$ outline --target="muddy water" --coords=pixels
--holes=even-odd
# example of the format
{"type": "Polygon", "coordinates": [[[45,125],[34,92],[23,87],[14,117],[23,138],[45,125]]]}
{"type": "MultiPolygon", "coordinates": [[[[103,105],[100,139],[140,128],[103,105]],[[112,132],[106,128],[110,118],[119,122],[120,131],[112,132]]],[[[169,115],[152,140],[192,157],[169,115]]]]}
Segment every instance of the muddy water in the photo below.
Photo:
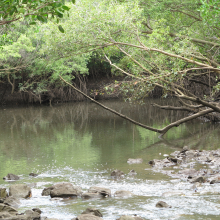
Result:
{"type": "MultiPolygon", "coordinates": [[[[58,104],[52,107],[44,106],[27,106],[15,108],[7,107],[0,107],[0,187],[9,187],[13,182],[6,182],[1,179],[9,173],[13,173],[22,177],[17,183],[35,183],[32,189],[33,197],[27,200],[22,200],[19,212],[37,207],[43,211],[43,216],[69,220],[78,215],[88,207],[97,207],[102,213],[104,219],[115,219],[122,215],[138,214],[146,219],[219,219],[220,209],[220,184],[210,185],[206,183],[199,187],[198,192],[194,192],[190,183],[171,178],[151,168],[147,163],[152,159],[160,159],[172,152],[181,148],[186,145],[193,149],[219,149],[220,130],[218,124],[214,125],[196,120],[172,129],[165,135],[163,140],[159,139],[157,134],[134,125],[104,110],[90,102],[58,104]],[[113,195],[116,190],[130,190],[136,195],[129,198],[112,198],[89,200],[84,200],[80,198],[72,200],[58,201],[50,200],[50,198],[40,196],[43,188],[62,181],[73,183],[82,187],[83,191],[87,191],[90,186],[99,186],[110,188],[113,195]],[[125,173],[125,177],[119,180],[111,179],[109,174],[115,169],[120,169],[125,173]],[[159,209],[154,206],[160,200],[166,201],[173,208],[167,209],[159,209]],[[141,164],[130,165],[126,163],[128,158],[138,158],[139,156],[145,161],[141,164]],[[167,192],[180,192],[182,195],[163,197],[162,194],[167,192]],[[134,177],[126,175],[132,168],[138,173],[134,177]],[[39,173],[38,177],[32,178],[27,175],[32,172],[39,173]]],[[[173,100],[148,100],[144,106],[132,105],[118,101],[105,101],[104,104],[138,121],[155,127],[160,128],[180,118],[184,114],[172,111],[168,112],[151,107],[150,103],[155,102],[161,104],[172,104],[173,100]]]]}

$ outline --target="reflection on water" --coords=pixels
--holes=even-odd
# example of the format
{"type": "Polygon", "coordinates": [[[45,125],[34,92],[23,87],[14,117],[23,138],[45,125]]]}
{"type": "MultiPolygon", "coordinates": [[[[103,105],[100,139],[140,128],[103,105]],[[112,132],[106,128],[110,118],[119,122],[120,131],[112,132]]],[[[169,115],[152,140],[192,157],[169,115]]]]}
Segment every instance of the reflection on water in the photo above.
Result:
{"type": "MultiPolygon", "coordinates": [[[[89,206],[95,206],[101,210],[105,219],[114,219],[123,214],[139,214],[147,219],[166,219],[170,218],[189,219],[199,219],[207,215],[209,219],[215,219],[219,212],[219,205],[218,198],[214,193],[211,202],[207,196],[203,195],[203,205],[200,206],[201,197],[194,195],[188,183],[176,182],[165,176],[154,172],[147,164],[149,160],[163,157],[163,154],[169,154],[177,148],[181,148],[186,145],[199,149],[214,149],[219,147],[219,133],[218,124],[204,123],[198,120],[184,124],[176,128],[172,128],[162,139],[158,139],[158,134],[141,128],[130,123],[90,102],[72,103],[49,107],[45,106],[12,108],[0,109],[0,168],[0,177],[13,173],[23,177],[18,181],[27,183],[36,182],[38,186],[33,189],[33,199],[23,201],[21,210],[37,206],[43,210],[45,215],[62,219],[70,219],[79,214],[89,206]],[[62,181],[70,181],[74,184],[82,187],[84,191],[95,185],[104,186],[111,189],[113,193],[120,189],[130,190],[138,196],[128,199],[119,199],[111,198],[104,200],[84,200],[79,199],[67,202],[61,202],[50,201],[48,197],[41,197],[42,190],[45,186],[62,181]],[[186,196],[166,199],[173,208],[165,211],[158,210],[155,206],[156,202],[161,199],[162,192],[174,190],[183,191],[186,196]],[[128,173],[130,169],[135,169],[139,175],[132,178],[126,175],[124,179],[115,181],[109,178],[111,171],[116,168],[128,173]],[[127,159],[139,157],[144,158],[144,163],[139,165],[130,165],[126,164],[127,159]],[[32,179],[28,177],[29,172],[39,173],[39,177],[32,179]]],[[[161,110],[151,106],[152,99],[145,105],[132,105],[118,101],[103,101],[106,105],[144,124],[160,128],[182,117],[187,113],[161,110]]],[[[8,188],[14,182],[5,182],[0,178],[0,185],[8,188]]],[[[163,105],[169,102],[175,102],[175,100],[152,100],[163,105]]],[[[214,190],[219,191],[218,186],[213,186],[214,190]]]]}

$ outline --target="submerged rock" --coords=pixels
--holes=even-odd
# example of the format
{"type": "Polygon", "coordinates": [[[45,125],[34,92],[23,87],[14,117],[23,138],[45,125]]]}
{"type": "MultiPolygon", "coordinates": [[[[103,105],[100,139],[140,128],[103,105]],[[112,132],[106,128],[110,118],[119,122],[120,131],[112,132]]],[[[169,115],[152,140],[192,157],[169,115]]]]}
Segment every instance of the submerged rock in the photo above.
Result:
{"type": "Polygon", "coordinates": [[[20,177],[14,174],[9,173],[10,174],[6,174],[8,175],[2,178],[5,180],[19,180],[20,178],[20,177]]]}
{"type": "Polygon", "coordinates": [[[131,171],[127,174],[132,176],[134,175],[137,175],[136,171],[134,170],[129,170],[131,171]]]}
{"type": "Polygon", "coordinates": [[[90,193],[96,193],[102,195],[104,197],[111,197],[111,190],[106,188],[98,187],[90,187],[88,191],[90,193]]]}
{"type": "Polygon", "coordinates": [[[73,219],[71,220],[103,220],[103,218],[90,214],[82,214],[73,219]]]}
{"type": "Polygon", "coordinates": [[[169,191],[171,192],[165,192],[161,195],[164,197],[168,197],[177,196],[182,196],[185,194],[181,192],[169,191]]]}
{"type": "Polygon", "coordinates": [[[104,196],[98,193],[91,193],[87,192],[85,193],[84,193],[80,196],[84,199],[98,198],[102,198],[104,196]]]}
{"type": "Polygon", "coordinates": [[[37,177],[38,175],[39,174],[31,173],[28,175],[32,177],[37,177]]]}
{"type": "Polygon", "coordinates": [[[103,216],[99,210],[95,208],[88,208],[83,212],[80,214],[89,214],[100,217],[104,217],[103,216]]]}
{"type": "Polygon", "coordinates": [[[141,158],[137,158],[135,159],[129,158],[127,161],[128,164],[139,164],[143,163],[143,159],[141,158]]]}
{"type": "Polygon", "coordinates": [[[196,183],[196,182],[200,183],[204,183],[205,181],[205,179],[204,178],[200,176],[201,177],[196,177],[190,180],[190,183],[196,183]]]}
{"type": "Polygon", "coordinates": [[[170,208],[173,206],[168,205],[166,202],[160,201],[158,203],[157,201],[156,207],[159,208],[170,208]]]}
{"type": "Polygon", "coordinates": [[[124,175],[124,172],[120,170],[115,169],[117,170],[112,171],[111,176],[114,177],[120,177],[124,175]]]}
{"type": "Polygon", "coordinates": [[[9,195],[12,196],[22,198],[27,198],[31,197],[31,188],[25,184],[15,184],[11,186],[10,185],[9,191],[9,195]]]}
{"type": "Polygon", "coordinates": [[[124,215],[119,218],[116,220],[144,220],[144,219],[138,216],[132,216],[124,215]]]}
{"type": "Polygon", "coordinates": [[[115,197],[129,197],[134,195],[132,192],[123,190],[118,190],[120,191],[116,191],[114,194],[115,197]]]}

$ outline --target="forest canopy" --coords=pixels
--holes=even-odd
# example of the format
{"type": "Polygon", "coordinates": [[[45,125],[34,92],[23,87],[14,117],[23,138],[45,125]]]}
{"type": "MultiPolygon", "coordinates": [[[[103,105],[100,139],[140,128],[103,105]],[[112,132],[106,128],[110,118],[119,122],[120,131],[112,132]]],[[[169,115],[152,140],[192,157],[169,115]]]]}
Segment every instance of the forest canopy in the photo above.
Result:
{"type": "MultiPolygon", "coordinates": [[[[53,92],[65,87],[67,82],[82,88],[86,75],[91,75],[91,65],[99,72],[96,77],[103,75],[103,71],[110,72],[112,76],[117,75],[125,75],[124,79],[114,85],[105,88],[113,91],[117,84],[127,100],[143,102],[145,97],[151,96],[158,88],[162,97],[176,97],[180,99],[181,107],[156,106],[162,108],[190,111],[193,117],[188,120],[201,116],[206,116],[209,120],[216,121],[220,120],[212,112],[220,112],[219,108],[215,101],[219,98],[220,82],[219,78],[220,68],[220,56],[219,52],[220,40],[220,0],[209,1],[203,0],[169,0],[165,1],[153,0],[133,0],[115,1],[100,0],[92,1],[88,0],[69,2],[51,3],[51,1],[4,1],[0,2],[0,10],[5,9],[4,4],[8,6],[1,19],[0,46],[0,69],[1,85],[11,85],[11,93],[17,92],[31,95],[35,101],[41,102],[45,93],[50,93],[52,98],[57,95],[53,92]]],[[[165,130],[159,130],[155,132],[164,133],[165,130]]],[[[84,93],[86,89],[84,85],[84,93]]]]}

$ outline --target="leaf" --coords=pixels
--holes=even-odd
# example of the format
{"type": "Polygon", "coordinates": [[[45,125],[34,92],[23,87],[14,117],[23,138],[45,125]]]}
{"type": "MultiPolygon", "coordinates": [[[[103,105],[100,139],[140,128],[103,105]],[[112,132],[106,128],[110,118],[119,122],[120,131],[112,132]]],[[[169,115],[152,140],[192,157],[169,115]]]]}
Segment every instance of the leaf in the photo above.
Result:
{"type": "Polygon", "coordinates": [[[30,22],[29,25],[35,25],[37,23],[35,22],[30,22]]]}
{"type": "Polygon", "coordinates": [[[65,32],[62,26],[60,25],[59,24],[58,28],[61,33],[64,33],[65,32]]]}
{"type": "Polygon", "coordinates": [[[62,6],[63,9],[69,11],[70,9],[70,8],[66,6],[62,6]]]}
{"type": "Polygon", "coordinates": [[[72,3],[75,4],[75,0],[72,0],[72,3]]]}

